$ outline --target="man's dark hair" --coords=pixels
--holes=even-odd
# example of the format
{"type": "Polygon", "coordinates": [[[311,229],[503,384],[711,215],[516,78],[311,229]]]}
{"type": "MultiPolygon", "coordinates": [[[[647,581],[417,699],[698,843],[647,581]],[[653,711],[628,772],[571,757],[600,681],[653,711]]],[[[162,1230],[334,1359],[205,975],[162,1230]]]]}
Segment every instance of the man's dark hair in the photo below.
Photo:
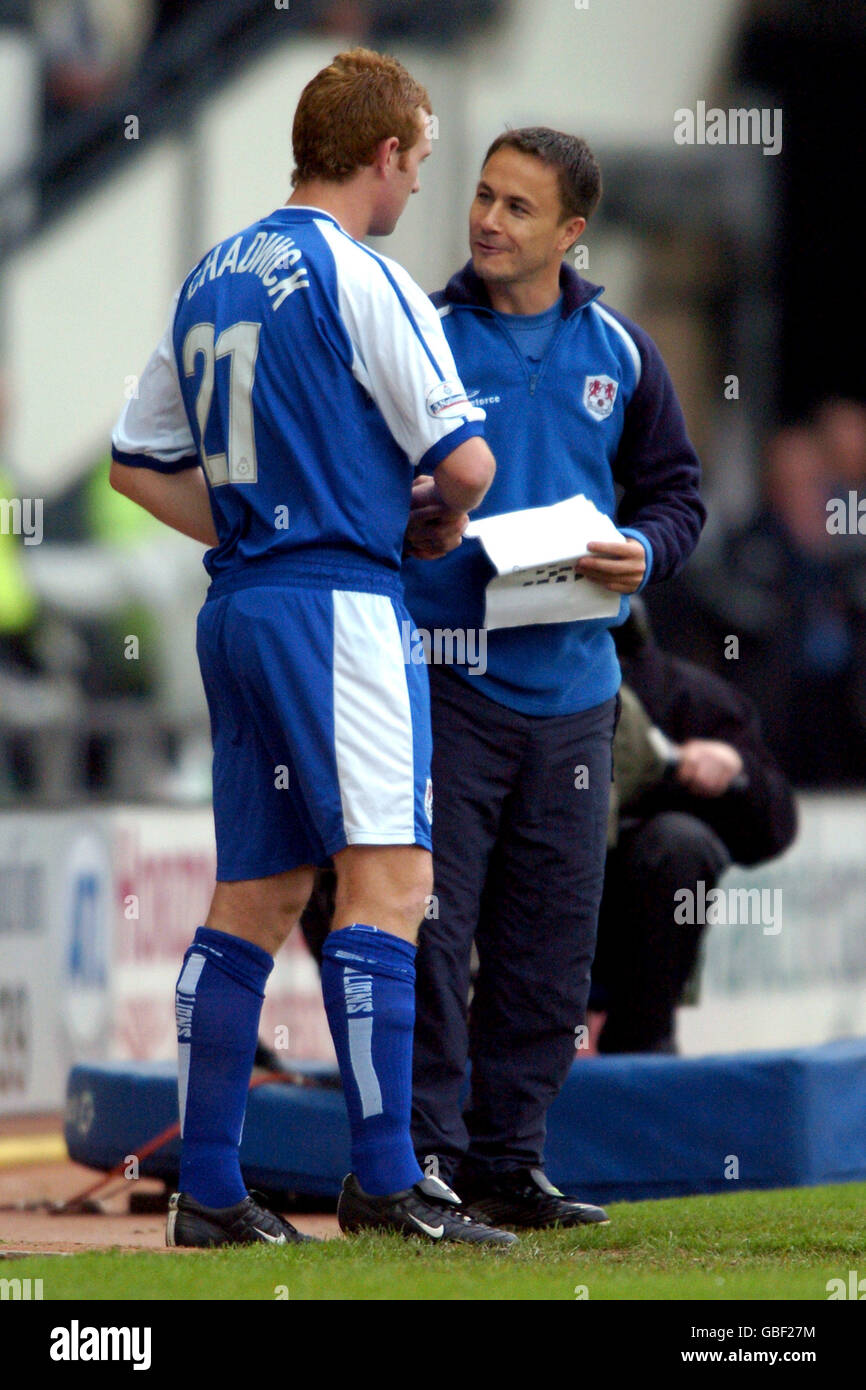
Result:
{"type": "Polygon", "coordinates": [[[581,138],[545,127],[534,127],[505,131],[493,141],[484,159],[484,165],[501,148],[512,148],[522,153],[535,156],[556,170],[564,221],[573,216],[583,216],[588,220],[600,200],[602,189],[600,168],[586,142],[581,138]]]}

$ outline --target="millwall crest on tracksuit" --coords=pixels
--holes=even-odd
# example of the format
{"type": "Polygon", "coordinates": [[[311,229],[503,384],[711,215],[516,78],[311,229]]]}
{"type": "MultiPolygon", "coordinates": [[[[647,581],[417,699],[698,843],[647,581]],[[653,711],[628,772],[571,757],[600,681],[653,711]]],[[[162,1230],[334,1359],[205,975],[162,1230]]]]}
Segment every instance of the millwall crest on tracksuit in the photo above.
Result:
{"type": "Polygon", "coordinates": [[[602,374],[595,374],[586,376],[583,394],[583,404],[594,417],[601,420],[606,418],[611,414],[616,398],[618,387],[618,383],[609,376],[602,374]]]}

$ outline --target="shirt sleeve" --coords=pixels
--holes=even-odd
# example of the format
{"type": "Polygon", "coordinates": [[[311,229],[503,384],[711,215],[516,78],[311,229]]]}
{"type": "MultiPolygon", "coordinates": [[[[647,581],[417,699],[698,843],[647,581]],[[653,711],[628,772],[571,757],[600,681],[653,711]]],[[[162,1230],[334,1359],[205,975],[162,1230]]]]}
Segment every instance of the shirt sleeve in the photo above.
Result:
{"type": "Polygon", "coordinates": [[[679,571],[697,544],[707,513],[700,495],[700,464],[687,433],[685,422],[669,373],[653,340],[640,327],[613,311],[608,311],[629,333],[637,347],[641,366],[639,381],[626,408],[624,426],[613,469],[615,479],[624,489],[616,520],[621,532],[633,535],[647,547],[648,571],[643,584],[668,578],[679,571]]]}
{"type": "Polygon", "coordinates": [[[330,223],[320,227],[333,252],[336,265],[339,312],[352,347],[352,374],[376,402],[391,432],[412,463],[427,472],[467,438],[483,434],[484,411],[469,403],[435,307],[402,267],[355,242],[330,223]]]}
{"type": "Polygon", "coordinates": [[[634,527],[621,526],[617,528],[623,535],[631,537],[639,541],[644,548],[646,565],[645,572],[636,592],[641,592],[649,582],[652,573],[653,559],[653,549],[648,537],[634,527]]]}
{"type": "Polygon", "coordinates": [[[198,466],[199,458],[191,432],[181,392],[173,346],[173,325],[179,294],[179,290],[173,302],[168,325],[162,338],[149,359],[137,384],[136,394],[127,401],[112,434],[112,457],[121,464],[146,468],[165,473],[174,473],[198,466]]]}

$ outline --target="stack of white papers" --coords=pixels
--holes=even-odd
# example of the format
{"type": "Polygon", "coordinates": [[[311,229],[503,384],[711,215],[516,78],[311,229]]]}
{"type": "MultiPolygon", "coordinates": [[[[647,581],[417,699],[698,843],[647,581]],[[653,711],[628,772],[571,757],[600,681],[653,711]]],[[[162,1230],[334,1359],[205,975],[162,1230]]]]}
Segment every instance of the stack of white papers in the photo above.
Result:
{"type": "Polygon", "coordinates": [[[522,510],[471,521],[464,535],[479,539],[498,574],[487,584],[485,623],[487,630],[533,624],[566,622],[615,616],[619,610],[620,596],[575,572],[575,562],[588,552],[588,541],[623,541],[612,520],[582,494],[549,506],[522,510]]]}

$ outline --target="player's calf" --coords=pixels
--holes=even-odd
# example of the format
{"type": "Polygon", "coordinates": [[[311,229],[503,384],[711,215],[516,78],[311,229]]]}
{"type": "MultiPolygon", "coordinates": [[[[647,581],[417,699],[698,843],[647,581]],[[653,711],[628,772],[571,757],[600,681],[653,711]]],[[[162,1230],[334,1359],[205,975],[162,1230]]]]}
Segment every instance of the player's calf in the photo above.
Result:
{"type": "Polygon", "coordinates": [[[419,846],[390,847],[351,847],[334,856],[338,879],[334,926],[323,948],[322,969],[323,998],[341,1072],[351,1131],[352,1167],[362,1190],[374,1198],[408,1191],[423,1178],[410,1139],[412,1052],[415,1011],[415,936],[432,883],[431,855],[419,846]]]}

